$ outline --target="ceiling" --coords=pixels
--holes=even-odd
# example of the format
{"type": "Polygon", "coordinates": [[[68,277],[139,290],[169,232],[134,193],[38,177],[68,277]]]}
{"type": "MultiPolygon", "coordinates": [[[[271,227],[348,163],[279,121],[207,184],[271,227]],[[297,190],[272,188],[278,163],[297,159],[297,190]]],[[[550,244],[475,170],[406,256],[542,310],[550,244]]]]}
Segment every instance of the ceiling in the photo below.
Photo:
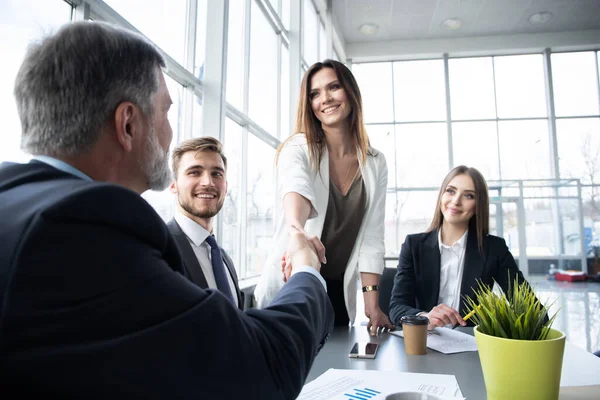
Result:
{"type": "Polygon", "coordinates": [[[600,0],[333,0],[333,15],[337,26],[346,43],[394,40],[437,39],[530,33],[575,31],[600,29],[600,0]],[[529,16],[543,11],[552,13],[552,17],[545,23],[533,24],[529,21],[529,16]],[[376,34],[370,36],[360,33],[358,27],[366,23],[377,24],[379,28],[376,34]],[[450,30],[442,24],[449,18],[459,18],[462,22],[460,29],[450,30]]]}

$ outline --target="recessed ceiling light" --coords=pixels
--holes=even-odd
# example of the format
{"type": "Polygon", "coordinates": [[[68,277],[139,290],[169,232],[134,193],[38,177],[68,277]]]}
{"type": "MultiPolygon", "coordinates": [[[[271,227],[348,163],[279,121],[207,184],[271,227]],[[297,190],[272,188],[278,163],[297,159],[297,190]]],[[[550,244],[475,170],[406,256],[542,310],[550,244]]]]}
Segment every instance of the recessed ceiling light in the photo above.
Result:
{"type": "Polygon", "coordinates": [[[545,11],[537,13],[536,13],[530,16],[529,18],[529,22],[533,24],[542,24],[548,22],[551,18],[552,20],[553,14],[550,12],[545,11]]]}
{"type": "Polygon", "coordinates": [[[451,18],[444,21],[443,21],[442,25],[448,29],[451,30],[456,30],[462,27],[462,22],[463,21],[458,18],[451,18]]]}
{"type": "Polygon", "coordinates": [[[379,27],[377,24],[371,23],[366,23],[359,26],[358,31],[364,35],[372,36],[373,35],[377,34],[379,27]]]}

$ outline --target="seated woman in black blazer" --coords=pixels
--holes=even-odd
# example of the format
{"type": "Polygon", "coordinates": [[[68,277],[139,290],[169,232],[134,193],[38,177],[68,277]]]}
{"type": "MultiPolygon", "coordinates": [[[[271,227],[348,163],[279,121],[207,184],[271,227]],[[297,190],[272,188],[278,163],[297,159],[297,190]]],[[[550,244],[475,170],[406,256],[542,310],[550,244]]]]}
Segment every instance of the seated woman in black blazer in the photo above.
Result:
{"type": "Polygon", "coordinates": [[[478,170],[464,166],[458,166],[450,171],[444,180],[440,189],[432,223],[426,232],[407,236],[402,246],[390,302],[390,321],[399,326],[401,317],[407,315],[425,315],[430,319],[429,330],[433,327],[458,324],[463,326],[467,324],[460,315],[466,315],[464,296],[475,298],[473,288],[478,288],[477,279],[492,287],[495,280],[505,292],[508,288],[509,278],[512,286],[516,275],[520,283],[525,280],[503,238],[489,235],[489,199],[487,183],[478,170]]]}

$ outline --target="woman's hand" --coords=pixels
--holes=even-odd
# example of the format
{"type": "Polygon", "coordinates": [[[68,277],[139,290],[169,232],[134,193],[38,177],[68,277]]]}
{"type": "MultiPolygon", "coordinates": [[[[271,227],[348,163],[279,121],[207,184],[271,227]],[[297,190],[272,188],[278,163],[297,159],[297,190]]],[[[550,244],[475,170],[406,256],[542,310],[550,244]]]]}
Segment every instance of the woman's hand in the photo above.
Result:
{"type": "Polygon", "coordinates": [[[439,304],[432,309],[429,313],[420,314],[429,318],[429,322],[428,329],[431,330],[436,327],[443,327],[450,324],[455,325],[466,326],[466,323],[461,316],[456,310],[445,304],[439,304]]]}
{"type": "Polygon", "coordinates": [[[369,318],[369,322],[367,328],[370,334],[374,336],[379,332],[384,332],[385,329],[394,330],[396,326],[392,324],[387,316],[383,312],[378,305],[369,308],[365,308],[365,315],[369,318]]]}
{"type": "Polygon", "coordinates": [[[305,237],[308,242],[313,246],[317,254],[317,256],[321,263],[326,264],[327,261],[325,255],[325,250],[324,246],[319,238],[315,235],[311,235],[302,228],[304,227],[294,224],[289,226],[289,234],[291,235],[297,232],[301,232],[305,237]]]}

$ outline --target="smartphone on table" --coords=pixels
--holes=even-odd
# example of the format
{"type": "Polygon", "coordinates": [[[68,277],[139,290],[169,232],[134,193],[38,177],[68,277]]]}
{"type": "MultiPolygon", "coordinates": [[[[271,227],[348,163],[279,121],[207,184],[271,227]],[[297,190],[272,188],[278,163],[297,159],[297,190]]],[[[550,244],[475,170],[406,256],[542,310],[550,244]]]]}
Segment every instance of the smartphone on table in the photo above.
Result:
{"type": "Polygon", "coordinates": [[[378,348],[378,343],[366,342],[356,342],[352,348],[349,354],[349,358],[358,358],[375,359],[378,348]]]}

